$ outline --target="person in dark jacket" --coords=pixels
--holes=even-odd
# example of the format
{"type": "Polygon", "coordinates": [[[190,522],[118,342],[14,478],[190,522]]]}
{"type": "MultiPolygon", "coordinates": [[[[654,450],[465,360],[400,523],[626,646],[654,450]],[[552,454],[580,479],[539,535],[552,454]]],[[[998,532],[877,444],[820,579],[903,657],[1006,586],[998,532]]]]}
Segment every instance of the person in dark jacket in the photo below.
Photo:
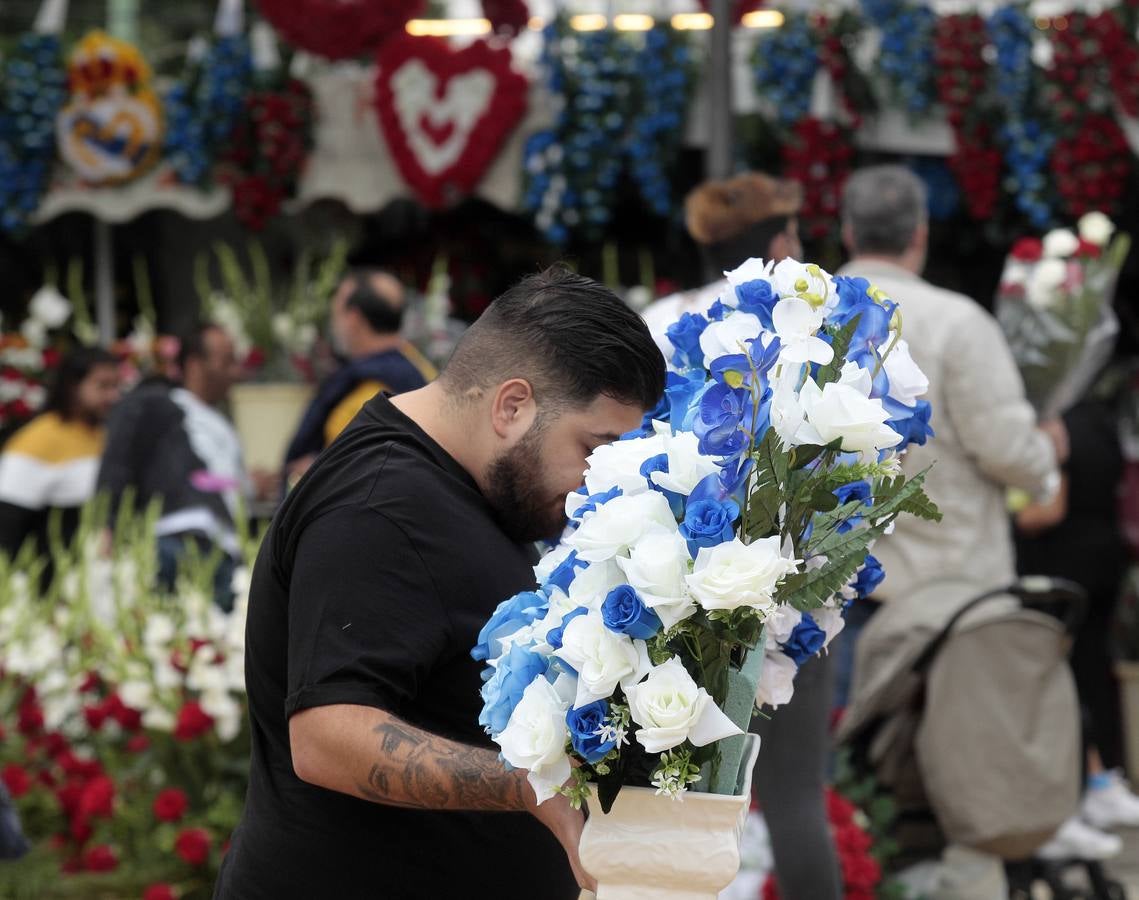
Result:
{"type": "Polygon", "coordinates": [[[347,361],[323,383],[307,410],[286,452],[285,473],[291,486],[311,465],[315,458],[350,422],[370,398],[380,391],[397,394],[417,389],[435,378],[436,372],[431,363],[400,335],[404,309],[404,291],[398,280],[392,274],[376,269],[352,269],[342,281],[332,299],[331,328],[334,350],[347,361]]]}
{"type": "Polygon", "coordinates": [[[241,373],[232,338],[218,325],[204,325],[182,339],[178,362],[183,377],[180,385],[161,378],[142,383],[121,402],[108,421],[107,442],[97,480],[97,489],[108,491],[115,511],[130,491],[139,509],[157,499],[162,507],[157,524],[160,583],[169,588],[174,584],[179,564],[188,553],[208,554],[221,550],[215,583],[215,599],[225,609],[233,603],[230,582],[240,549],[235,522],[241,498],[251,493],[237,433],[228,419],[218,410],[241,373]]]}
{"type": "Polygon", "coordinates": [[[104,424],[119,396],[119,377],[116,359],[104,349],[84,347],[73,351],[62,359],[42,412],[10,438],[0,455],[0,548],[13,557],[30,537],[40,552],[47,551],[51,519],[59,515],[59,538],[69,543],[78,525],[81,506],[94,494],[97,470],[104,443],[104,424]]]}

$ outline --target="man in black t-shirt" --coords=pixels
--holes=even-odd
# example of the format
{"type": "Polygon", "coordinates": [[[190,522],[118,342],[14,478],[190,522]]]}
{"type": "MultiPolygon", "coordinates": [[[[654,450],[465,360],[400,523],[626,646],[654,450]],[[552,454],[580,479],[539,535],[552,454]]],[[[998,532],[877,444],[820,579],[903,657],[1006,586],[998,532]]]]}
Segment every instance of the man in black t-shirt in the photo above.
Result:
{"type": "Polygon", "coordinates": [[[244,816],[232,839],[215,891],[216,898],[495,898],[526,900],[569,900],[591,882],[576,858],[583,817],[559,795],[538,806],[522,771],[508,772],[478,724],[480,667],[469,655],[479,631],[500,600],[535,584],[526,542],[559,534],[566,494],[580,486],[587,454],[635,427],[664,391],[664,364],[643,322],[603,286],[557,267],[524,280],[497,300],[466,334],[438,382],[391,400],[377,395],[317,461],[276,515],[254,569],[248,612],[245,667],[252,733],[251,772],[244,816]]]}

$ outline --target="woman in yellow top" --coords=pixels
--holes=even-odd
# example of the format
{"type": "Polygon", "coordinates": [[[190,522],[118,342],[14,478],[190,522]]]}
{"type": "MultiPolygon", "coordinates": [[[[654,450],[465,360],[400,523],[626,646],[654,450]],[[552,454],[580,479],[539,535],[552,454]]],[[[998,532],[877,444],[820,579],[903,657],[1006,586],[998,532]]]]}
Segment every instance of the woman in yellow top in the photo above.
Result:
{"type": "Polygon", "coordinates": [[[400,335],[405,303],[403,288],[393,275],[380,269],[352,269],[342,280],[333,297],[330,320],[334,350],[346,360],[343,366],[324,382],[306,412],[286,454],[285,470],[290,486],[303,475],[317,455],[348,425],[367,401],[380,391],[397,394],[416,389],[434,379],[437,373],[431,363],[400,335]]]}
{"type": "Polygon", "coordinates": [[[100,348],[81,348],[62,358],[43,412],[14,434],[0,453],[0,548],[13,556],[30,537],[37,541],[40,549],[46,549],[49,521],[55,510],[61,518],[61,536],[69,541],[77,526],[80,508],[93,494],[104,442],[104,421],[121,393],[116,358],[100,348]]]}

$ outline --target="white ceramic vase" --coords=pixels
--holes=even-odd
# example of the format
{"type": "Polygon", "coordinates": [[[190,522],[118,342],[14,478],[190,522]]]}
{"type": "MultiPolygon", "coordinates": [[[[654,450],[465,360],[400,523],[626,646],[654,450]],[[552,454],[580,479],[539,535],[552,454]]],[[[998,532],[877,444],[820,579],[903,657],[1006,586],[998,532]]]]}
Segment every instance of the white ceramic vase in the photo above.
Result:
{"type": "Polygon", "coordinates": [[[759,737],[750,733],[746,738],[734,795],[687,792],[681,802],[657,795],[652,788],[622,787],[608,815],[593,807],[580,842],[581,864],[598,880],[597,900],[713,900],[735,877],[740,865],[740,842],[751,799],[751,775],[759,749],[759,737]]]}

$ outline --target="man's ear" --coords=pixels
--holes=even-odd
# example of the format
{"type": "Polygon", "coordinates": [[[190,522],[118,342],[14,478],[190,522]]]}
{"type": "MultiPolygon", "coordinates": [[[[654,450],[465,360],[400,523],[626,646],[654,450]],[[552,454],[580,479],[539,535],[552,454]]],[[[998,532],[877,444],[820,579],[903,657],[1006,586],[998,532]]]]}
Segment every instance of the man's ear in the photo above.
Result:
{"type": "Polygon", "coordinates": [[[491,405],[491,422],[497,436],[511,445],[523,436],[531,427],[537,416],[537,409],[533,389],[530,383],[524,379],[514,378],[499,385],[494,394],[491,405]]]}

